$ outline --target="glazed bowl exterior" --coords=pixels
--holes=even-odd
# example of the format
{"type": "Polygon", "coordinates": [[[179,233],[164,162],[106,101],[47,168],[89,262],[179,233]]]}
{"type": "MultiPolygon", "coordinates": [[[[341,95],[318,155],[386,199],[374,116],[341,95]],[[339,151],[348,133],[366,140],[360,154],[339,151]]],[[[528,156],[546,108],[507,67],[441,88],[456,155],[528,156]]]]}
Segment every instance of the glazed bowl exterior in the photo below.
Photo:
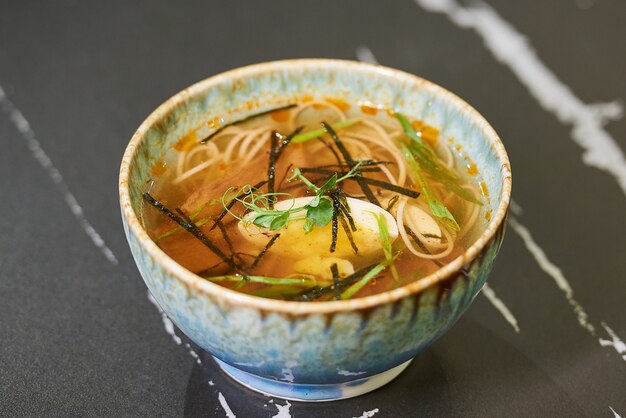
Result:
{"type": "Polygon", "coordinates": [[[313,59],[270,62],[237,69],[204,80],[182,91],[167,101],[146,119],[131,139],[122,161],[119,186],[124,229],[139,271],[151,293],[174,323],[192,340],[212,355],[226,372],[242,383],[257,390],[286,398],[309,400],[327,400],[354,396],[382,385],[399,373],[413,357],[446,331],[469,306],[484,284],[502,242],[511,188],[511,172],[506,152],[496,133],[478,112],[450,92],[416,76],[384,67],[347,61],[313,59]],[[349,103],[368,102],[394,109],[439,129],[441,138],[452,138],[476,164],[490,196],[485,212],[490,214],[490,220],[484,220],[484,232],[464,254],[432,275],[389,292],[351,300],[323,302],[290,302],[259,298],[230,290],[196,276],[176,263],[151,240],[141,224],[142,194],[151,176],[151,168],[172,145],[191,130],[220,116],[230,121],[242,115],[295,101],[305,96],[317,98],[340,98],[349,103]]]}

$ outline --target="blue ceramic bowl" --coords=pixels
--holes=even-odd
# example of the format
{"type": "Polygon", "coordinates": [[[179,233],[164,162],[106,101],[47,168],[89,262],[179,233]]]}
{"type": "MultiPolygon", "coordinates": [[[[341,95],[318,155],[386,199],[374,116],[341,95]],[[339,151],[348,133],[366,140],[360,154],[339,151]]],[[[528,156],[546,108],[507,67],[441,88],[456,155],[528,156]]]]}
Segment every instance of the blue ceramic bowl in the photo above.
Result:
{"type": "Polygon", "coordinates": [[[122,161],[119,185],[124,228],[136,263],[151,293],[174,323],[192,340],[212,355],[225,372],[244,385],[261,392],[288,399],[315,401],[352,397],[382,386],[400,373],[418,353],[446,331],[468,307],[485,282],[502,241],[511,188],[511,172],[506,152],[496,133],[480,114],[459,98],[442,88],[413,75],[385,67],[346,61],[313,59],[272,62],[245,67],[209,78],[182,91],[163,104],[143,122],[129,143],[122,161]],[[155,162],[177,141],[191,130],[217,117],[238,117],[247,113],[294,101],[304,96],[341,98],[351,104],[366,101],[391,108],[438,128],[443,138],[453,138],[476,163],[491,196],[486,209],[492,216],[484,222],[484,232],[464,254],[432,275],[388,292],[352,300],[321,302],[290,302],[259,298],[230,290],[201,278],[177,264],[151,240],[140,222],[143,190],[155,162]]]}

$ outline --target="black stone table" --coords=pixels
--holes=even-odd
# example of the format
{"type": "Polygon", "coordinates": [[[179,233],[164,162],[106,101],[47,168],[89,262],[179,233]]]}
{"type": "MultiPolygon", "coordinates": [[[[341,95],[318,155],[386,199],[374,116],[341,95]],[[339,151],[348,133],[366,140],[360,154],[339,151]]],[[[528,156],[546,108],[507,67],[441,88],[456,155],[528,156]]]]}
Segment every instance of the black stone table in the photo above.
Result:
{"type": "Polygon", "coordinates": [[[562,416],[626,417],[626,222],[626,123],[620,102],[626,102],[626,3],[622,0],[567,0],[515,2],[488,0],[489,4],[457,0],[339,1],[162,1],[1,2],[0,11],[0,416],[235,416],[239,417],[562,416]],[[203,78],[249,63],[296,57],[326,57],[375,61],[423,76],[455,92],[477,108],[500,133],[513,163],[515,203],[504,244],[488,286],[452,330],[421,354],[399,378],[380,390],[346,401],[316,404],[289,402],[256,394],[235,384],[164,318],[148,297],[123,236],[117,196],[118,166],[126,144],[142,120],[158,105],[179,90],[203,78]]]}

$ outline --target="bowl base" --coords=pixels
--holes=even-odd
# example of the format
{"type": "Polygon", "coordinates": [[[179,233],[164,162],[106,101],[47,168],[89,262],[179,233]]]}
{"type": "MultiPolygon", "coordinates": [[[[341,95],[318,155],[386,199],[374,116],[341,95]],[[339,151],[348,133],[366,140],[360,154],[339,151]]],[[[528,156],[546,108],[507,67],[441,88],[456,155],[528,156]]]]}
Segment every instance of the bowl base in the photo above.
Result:
{"type": "Polygon", "coordinates": [[[231,378],[247,388],[265,395],[290,400],[310,402],[330,401],[351,398],[370,392],[383,386],[392,380],[408,367],[412,359],[382,373],[372,376],[353,380],[348,382],[335,384],[297,384],[269,379],[246,372],[229,365],[214,357],[217,364],[231,378]]]}

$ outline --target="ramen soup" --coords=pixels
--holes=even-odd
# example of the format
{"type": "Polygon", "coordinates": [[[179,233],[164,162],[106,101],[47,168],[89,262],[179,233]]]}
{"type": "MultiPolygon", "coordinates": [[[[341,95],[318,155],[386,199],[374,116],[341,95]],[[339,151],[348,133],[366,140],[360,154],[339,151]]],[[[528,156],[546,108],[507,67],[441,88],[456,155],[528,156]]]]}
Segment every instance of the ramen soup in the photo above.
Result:
{"type": "Polygon", "coordinates": [[[142,220],[149,234],[162,250],[184,267],[205,279],[231,289],[257,296],[298,301],[322,301],[362,297],[396,288],[429,275],[461,254],[477,237],[490,214],[482,209],[489,196],[476,167],[452,138],[441,138],[437,130],[417,120],[409,120],[402,114],[368,105],[351,105],[336,99],[306,100],[273,108],[235,120],[214,120],[188,133],[152,168],[152,177],[143,196],[142,220]]]}

